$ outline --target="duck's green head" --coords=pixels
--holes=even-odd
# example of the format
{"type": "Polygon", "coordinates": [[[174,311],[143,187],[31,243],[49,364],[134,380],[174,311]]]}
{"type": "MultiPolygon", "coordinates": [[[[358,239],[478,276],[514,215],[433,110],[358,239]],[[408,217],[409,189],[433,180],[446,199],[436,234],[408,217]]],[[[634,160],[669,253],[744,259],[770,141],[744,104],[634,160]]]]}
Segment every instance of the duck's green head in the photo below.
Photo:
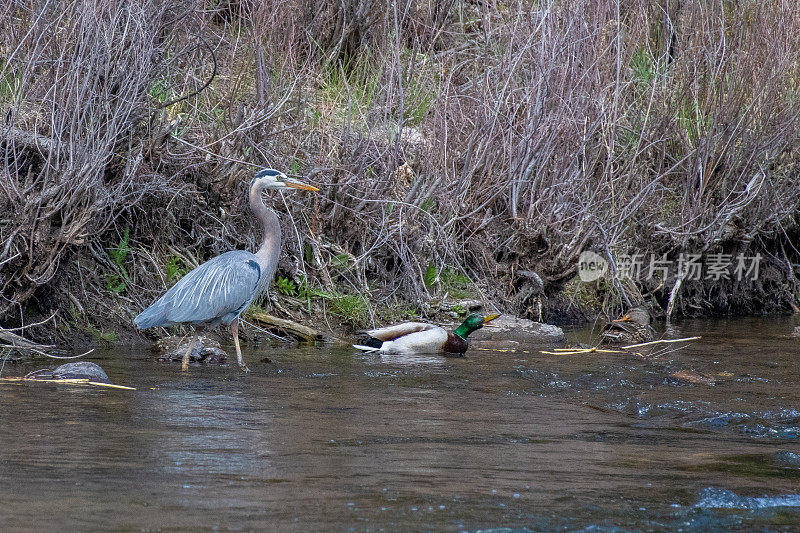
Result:
{"type": "Polygon", "coordinates": [[[500,314],[495,314],[484,317],[484,316],[478,313],[473,313],[467,317],[464,321],[455,331],[455,333],[463,338],[465,338],[473,332],[483,327],[483,325],[498,317],[500,314]]]}

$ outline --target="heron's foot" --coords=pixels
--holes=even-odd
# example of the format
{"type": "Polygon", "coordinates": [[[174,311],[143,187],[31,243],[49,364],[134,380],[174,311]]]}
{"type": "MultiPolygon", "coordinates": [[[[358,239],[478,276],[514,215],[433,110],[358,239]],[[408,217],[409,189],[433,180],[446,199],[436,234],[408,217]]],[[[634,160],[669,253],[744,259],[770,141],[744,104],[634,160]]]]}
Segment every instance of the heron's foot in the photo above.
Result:
{"type": "Polygon", "coordinates": [[[244,362],[240,362],[239,365],[241,370],[247,373],[251,372],[251,371],[244,362]]]}
{"type": "Polygon", "coordinates": [[[182,371],[188,371],[190,359],[190,356],[194,348],[198,338],[196,334],[192,339],[188,346],[188,348],[184,354],[182,358],[182,365],[181,367],[182,371]]]}

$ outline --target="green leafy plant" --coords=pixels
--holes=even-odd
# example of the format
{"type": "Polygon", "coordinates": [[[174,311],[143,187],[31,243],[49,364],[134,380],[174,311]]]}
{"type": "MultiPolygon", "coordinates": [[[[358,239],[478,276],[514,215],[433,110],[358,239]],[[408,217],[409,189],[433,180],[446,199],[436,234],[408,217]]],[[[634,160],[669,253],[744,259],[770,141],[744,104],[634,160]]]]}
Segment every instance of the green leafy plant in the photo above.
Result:
{"type": "MultiPolygon", "coordinates": [[[[8,69],[5,75],[0,78],[0,98],[10,102],[18,95],[21,84],[21,80],[17,77],[12,69],[8,69]]],[[[9,67],[4,61],[0,61],[0,73],[9,67]]]]}
{"type": "Polygon", "coordinates": [[[275,281],[275,287],[279,294],[283,294],[287,296],[293,296],[297,295],[298,290],[296,285],[293,280],[279,275],[275,281]]]}
{"type": "Polygon", "coordinates": [[[447,293],[454,298],[468,298],[476,296],[472,281],[466,276],[447,266],[439,270],[433,264],[429,264],[424,275],[423,281],[428,289],[438,283],[442,291],[447,293]]]}
{"type": "MultiPolygon", "coordinates": [[[[323,66],[323,78],[321,86],[321,94],[328,105],[333,107],[337,120],[343,120],[348,117],[354,118],[364,116],[365,112],[372,104],[379,90],[380,74],[380,66],[368,56],[361,56],[356,60],[352,60],[341,63],[337,61],[330,61],[323,66]]],[[[329,112],[324,111],[317,116],[310,117],[313,123],[318,122],[320,118],[329,112]]]]}
{"type": "Polygon", "coordinates": [[[97,342],[109,345],[115,343],[116,339],[116,332],[99,328],[90,323],[87,324],[86,330],[93,338],[97,342]]]}
{"type": "Polygon", "coordinates": [[[435,266],[431,263],[429,263],[423,278],[424,283],[426,287],[431,288],[435,283],[437,279],[438,271],[435,266]]]}
{"type": "Polygon", "coordinates": [[[330,258],[330,265],[334,268],[341,271],[347,269],[352,263],[351,257],[347,254],[338,254],[330,258]]]}
{"type": "Polygon", "coordinates": [[[275,283],[277,290],[281,292],[281,287],[292,287],[297,297],[308,302],[308,312],[311,313],[311,301],[323,301],[331,314],[352,326],[359,327],[368,325],[370,316],[370,307],[368,301],[361,293],[343,293],[336,291],[327,291],[309,284],[306,278],[301,277],[297,286],[293,282],[284,284],[280,276],[275,283]]]}
{"type": "Polygon", "coordinates": [[[420,206],[421,209],[426,212],[431,212],[431,209],[435,206],[436,202],[435,198],[429,197],[424,200],[420,206]]]}
{"type": "Polygon", "coordinates": [[[148,92],[151,98],[155,99],[160,103],[165,103],[171,94],[171,90],[166,80],[160,79],[155,82],[150,88],[148,92]]]}
{"type": "Polygon", "coordinates": [[[408,320],[412,320],[418,318],[418,309],[410,306],[399,301],[395,300],[384,305],[376,311],[379,317],[388,323],[393,323],[408,320]]]}
{"type": "Polygon", "coordinates": [[[106,249],[110,261],[117,267],[117,272],[111,272],[106,274],[106,286],[109,291],[119,294],[123,293],[130,282],[130,278],[124,265],[131,252],[129,242],[129,229],[126,228],[125,232],[117,246],[106,249]]]}
{"type": "Polygon", "coordinates": [[[179,257],[172,255],[174,256],[170,256],[165,267],[164,271],[165,281],[168,282],[174,278],[179,279],[184,276],[187,272],[186,268],[183,265],[183,261],[179,257]]]}
{"type": "Polygon", "coordinates": [[[630,67],[634,78],[643,86],[649,86],[656,76],[658,72],[657,66],[650,51],[645,46],[635,51],[630,60],[630,67]]]}
{"type": "Polygon", "coordinates": [[[299,285],[297,288],[297,293],[299,298],[306,299],[318,298],[327,299],[333,298],[334,294],[325,291],[320,288],[311,286],[306,278],[301,276],[299,280],[299,285]]]}
{"type": "Polygon", "coordinates": [[[439,279],[443,290],[450,294],[451,297],[458,298],[470,298],[475,296],[475,290],[471,279],[449,267],[445,267],[439,274],[439,279]]]}
{"type": "Polygon", "coordinates": [[[76,323],[82,318],[82,314],[80,313],[78,309],[72,301],[70,304],[68,311],[71,322],[76,323]]]}
{"type": "Polygon", "coordinates": [[[405,99],[403,117],[405,123],[412,126],[418,126],[423,120],[428,113],[436,97],[435,92],[425,85],[424,81],[426,78],[419,75],[413,76],[403,75],[404,95],[405,99]]]}

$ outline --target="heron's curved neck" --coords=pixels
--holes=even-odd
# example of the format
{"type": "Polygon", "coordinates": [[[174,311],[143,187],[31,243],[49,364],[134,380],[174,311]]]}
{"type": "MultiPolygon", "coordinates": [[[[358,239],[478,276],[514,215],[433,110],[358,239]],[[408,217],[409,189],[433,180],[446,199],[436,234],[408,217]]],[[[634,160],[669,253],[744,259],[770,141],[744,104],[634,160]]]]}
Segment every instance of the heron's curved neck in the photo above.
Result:
{"type": "Polygon", "coordinates": [[[269,277],[273,273],[276,267],[280,252],[281,238],[281,233],[279,221],[274,211],[266,206],[263,201],[261,196],[262,188],[256,186],[251,188],[249,195],[249,207],[262,224],[263,234],[261,245],[255,254],[262,263],[262,269],[267,265],[269,277]]]}

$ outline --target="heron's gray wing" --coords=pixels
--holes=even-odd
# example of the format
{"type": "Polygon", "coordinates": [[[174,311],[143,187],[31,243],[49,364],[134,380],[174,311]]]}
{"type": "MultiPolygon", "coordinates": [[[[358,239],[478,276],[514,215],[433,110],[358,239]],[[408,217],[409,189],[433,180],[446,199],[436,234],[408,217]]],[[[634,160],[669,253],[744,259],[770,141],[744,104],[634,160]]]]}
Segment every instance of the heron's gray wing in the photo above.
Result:
{"type": "Polygon", "coordinates": [[[363,332],[371,337],[383,341],[389,341],[413,333],[437,328],[439,327],[430,324],[415,322],[408,322],[363,332]]]}
{"type": "Polygon", "coordinates": [[[142,328],[186,322],[199,323],[231,320],[245,309],[252,301],[256,295],[260,276],[260,268],[253,254],[245,251],[231,251],[216,257],[197,267],[184,276],[153,304],[134,319],[137,327],[142,328]]]}

